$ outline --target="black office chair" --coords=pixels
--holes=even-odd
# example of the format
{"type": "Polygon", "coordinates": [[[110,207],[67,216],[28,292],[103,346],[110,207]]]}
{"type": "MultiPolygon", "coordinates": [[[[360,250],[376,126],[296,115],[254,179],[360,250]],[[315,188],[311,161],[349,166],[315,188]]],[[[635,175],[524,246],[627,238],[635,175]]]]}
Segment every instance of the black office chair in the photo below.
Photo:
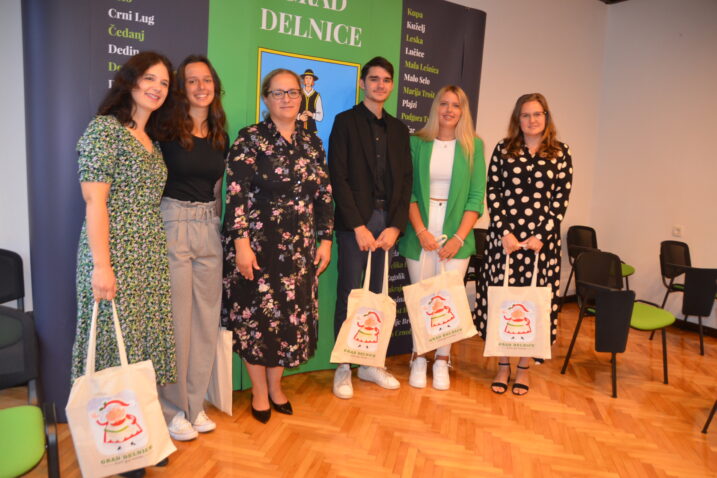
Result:
{"type": "Polygon", "coordinates": [[[19,310],[24,310],[24,285],[23,264],[21,256],[14,252],[0,248],[0,305],[16,299],[19,310]]]}
{"type": "Polygon", "coordinates": [[[0,466],[2,470],[1,476],[20,476],[34,468],[41,460],[47,450],[48,476],[52,478],[59,477],[59,461],[56,419],[54,404],[43,404],[38,388],[38,347],[33,320],[29,314],[16,309],[0,306],[0,389],[24,385],[28,387],[28,405],[12,407],[0,410],[0,466]]]}
{"type": "Polygon", "coordinates": [[[684,267],[691,267],[691,263],[689,247],[686,243],[678,241],[667,240],[662,242],[660,246],[660,265],[662,282],[666,288],[666,292],[661,306],[665,307],[669,294],[675,292],[684,292],[684,283],[676,283],[675,279],[684,273],[684,267]]]}
{"type": "MultiPolygon", "coordinates": [[[[576,291],[580,308],[578,319],[570,345],[560,374],[565,374],[584,316],[591,312],[600,313],[597,309],[598,305],[596,299],[598,293],[604,290],[617,291],[621,290],[623,284],[622,275],[622,264],[618,256],[607,252],[597,251],[587,251],[580,254],[575,262],[576,286],[576,291]]],[[[668,383],[666,327],[675,322],[675,316],[654,304],[643,301],[635,301],[633,305],[630,321],[630,327],[643,331],[662,330],[663,365],[664,383],[668,383]]]]}
{"type": "Polygon", "coordinates": [[[596,315],[595,324],[595,350],[599,352],[611,352],[612,397],[617,399],[617,353],[624,353],[626,347],[636,294],[632,291],[622,291],[605,288],[599,288],[596,293],[595,302],[596,315]]]}
{"type": "Polygon", "coordinates": [[[477,282],[479,279],[483,261],[485,257],[487,245],[487,229],[477,228],[473,230],[475,241],[476,253],[469,258],[469,264],[464,279],[464,284],[470,281],[477,282]]]}
{"type": "Polygon", "coordinates": [[[693,268],[692,267],[684,269],[685,279],[682,310],[685,320],[690,316],[697,316],[700,344],[700,355],[704,355],[704,345],[702,317],[708,317],[711,313],[717,291],[717,269],[693,268]]]}
{"type": "Polygon", "coordinates": [[[597,250],[597,238],[595,230],[592,227],[575,225],[569,228],[567,234],[567,241],[568,260],[571,268],[569,275],[559,308],[561,310],[571,282],[574,274],[574,263],[580,253],[586,251],[593,250],[597,250]]]}

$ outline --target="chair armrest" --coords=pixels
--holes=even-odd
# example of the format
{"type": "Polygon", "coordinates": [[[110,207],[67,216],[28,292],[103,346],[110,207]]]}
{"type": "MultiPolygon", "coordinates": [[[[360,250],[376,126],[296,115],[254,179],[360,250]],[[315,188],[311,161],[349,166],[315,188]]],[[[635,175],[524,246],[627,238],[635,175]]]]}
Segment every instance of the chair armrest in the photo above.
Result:
{"type": "Polygon", "coordinates": [[[636,299],[636,302],[644,303],[661,309],[660,305],[657,304],[653,302],[641,299],[636,299]]]}

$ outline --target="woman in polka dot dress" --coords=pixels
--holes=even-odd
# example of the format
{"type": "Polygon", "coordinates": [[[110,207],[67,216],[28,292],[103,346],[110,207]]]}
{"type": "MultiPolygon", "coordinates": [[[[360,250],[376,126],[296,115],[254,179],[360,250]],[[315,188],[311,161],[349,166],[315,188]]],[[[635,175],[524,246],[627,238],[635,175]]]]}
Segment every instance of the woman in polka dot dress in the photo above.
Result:
{"type": "MultiPolygon", "coordinates": [[[[558,309],[557,297],[560,275],[560,224],[567,209],[572,179],[572,161],[568,146],[557,140],[555,127],[545,97],[537,92],[519,97],[510,119],[507,137],[496,145],[488,170],[487,201],[491,222],[488,234],[487,252],[483,272],[483,280],[478,282],[476,316],[479,335],[486,338],[487,291],[488,285],[500,285],[503,280],[505,254],[512,254],[510,285],[525,286],[530,284],[535,254],[539,254],[539,285],[549,284],[553,292],[551,315],[551,343],[555,343],[558,309]]],[[[507,390],[510,377],[510,363],[508,357],[500,357],[497,376],[491,386],[494,392],[501,394],[507,390]]],[[[529,357],[521,357],[512,390],[515,395],[523,395],[528,392],[528,371],[529,357]]]]}

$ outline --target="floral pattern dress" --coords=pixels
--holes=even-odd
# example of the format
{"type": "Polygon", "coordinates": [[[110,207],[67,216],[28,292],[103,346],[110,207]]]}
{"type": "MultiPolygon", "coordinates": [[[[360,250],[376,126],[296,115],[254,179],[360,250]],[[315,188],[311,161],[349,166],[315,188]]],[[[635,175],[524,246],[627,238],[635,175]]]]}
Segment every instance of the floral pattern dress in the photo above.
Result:
{"type": "MultiPolygon", "coordinates": [[[[555,342],[557,332],[558,292],[560,284],[561,246],[560,226],[568,205],[573,171],[570,151],[566,144],[560,143],[560,150],[554,158],[531,154],[525,146],[518,157],[509,154],[501,140],[494,150],[488,170],[487,201],[491,221],[488,232],[486,253],[483,270],[483,280],[477,281],[476,319],[478,333],[482,338],[486,337],[487,287],[491,285],[502,285],[505,265],[505,253],[502,243],[502,237],[511,232],[521,242],[534,235],[544,243],[539,255],[538,285],[550,285],[552,291],[551,314],[551,343],[555,342]]],[[[520,249],[512,254],[510,284],[516,286],[530,286],[536,253],[520,249]]]]}
{"type": "Polygon", "coordinates": [[[332,240],[333,214],[332,197],[321,141],[316,135],[303,129],[298,122],[290,144],[283,138],[272,121],[269,119],[241,130],[228,155],[226,210],[223,229],[224,267],[222,321],[234,334],[234,348],[248,363],[267,366],[297,367],[313,356],[317,341],[318,299],[318,281],[314,264],[317,240],[332,240]],[[254,280],[244,279],[236,268],[235,239],[248,237],[261,269],[254,272],[254,280]]]}
{"type": "MultiPolygon", "coordinates": [[[[159,144],[155,142],[151,153],[113,116],[96,116],[89,125],[77,144],[80,182],[99,182],[111,184],[107,205],[109,214],[110,258],[117,284],[116,304],[129,363],[151,360],[155,368],[157,383],[161,385],[176,381],[175,339],[171,313],[169,269],[165,233],[159,206],[167,175],[159,144]]],[[[85,222],[81,231],[78,253],[76,282],[77,286],[78,318],[72,357],[72,380],[84,374],[89,335],[94,299],[91,283],[93,264],[85,222]]],[[[109,301],[101,301],[98,320],[96,362],[97,370],[120,365],[109,301]]]]}

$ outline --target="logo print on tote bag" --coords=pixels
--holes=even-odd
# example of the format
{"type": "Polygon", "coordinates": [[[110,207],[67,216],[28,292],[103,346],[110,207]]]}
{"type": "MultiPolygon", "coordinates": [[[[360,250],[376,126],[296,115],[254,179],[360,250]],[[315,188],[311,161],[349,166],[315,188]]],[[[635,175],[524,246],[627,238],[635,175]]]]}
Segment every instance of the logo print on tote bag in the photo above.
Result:
{"type": "Polygon", "coordinates": [[[532,342],[535,338],[535,328],[536,324],[535,315],[536,307],[534,303],[530,301],[517,302],[509,301],[501,303],[501,308],[502,318],[500,330],[500,336],[501,340],[516,342],[532,342]]]}
{"type": "Polygon", "coordinates": [[[436,335],[459,325],[458,319],[454,313],[455,307],[447,291],[442,290],[437,293],[427,296],[421,301],[421,305],[424,312],[424,318],[427,331],[431,335],[436,335]]]}
{"type": "Polygon", "coordinates": [[[379,311],[373,309],[362,307],[355,313],[353,324],[349,334],[350,339],[349,343],[349,347],[355,349],[369,351],[373,352],[377,350],[381,329],[382,319],[379,311]]]}
{"type": "Polygon", "coordinates": [[[148,438],[141,411],[137,405],[137,398],[131,390],[125,390],[114,396],[92,399],[88,404],[88,413],[93,434],[97,448],[102,454],[111,455],[142,447],[147,444],[148,438]]]}

